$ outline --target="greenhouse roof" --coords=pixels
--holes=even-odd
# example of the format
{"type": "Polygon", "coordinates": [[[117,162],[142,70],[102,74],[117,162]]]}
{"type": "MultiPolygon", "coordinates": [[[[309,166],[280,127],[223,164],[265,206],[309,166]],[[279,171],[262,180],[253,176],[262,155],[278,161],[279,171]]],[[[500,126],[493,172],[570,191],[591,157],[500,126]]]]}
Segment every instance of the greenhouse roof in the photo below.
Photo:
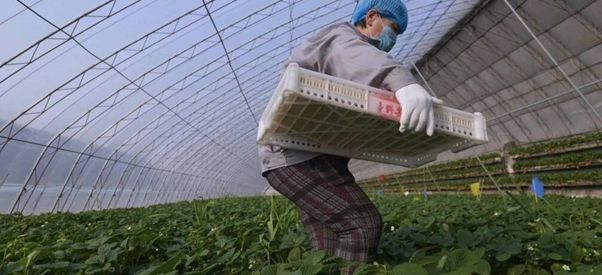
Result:
{"type": "MultiPolygon", "coordinates": [[[[207,197],[262,194],[267,186],[259,171],[256,140],[257,124],[292,49],[318,30],[333,23],[349,21],[357,0],[262,0],[246,1],[224,0],[104,0],[100,1],[36,0],[4,0],[0,18],[0,37],[3,41],[0,59],[0,212],[73,211],[129,205],[138,200],[151,204],[188,195],[207,197]],[[166,192],[175,196],[160,196],[166,192]]],[[[538,0],[538,8],[525,1],[435,0],[406,0],[410,17],[408,30],[401,36],[391,54],[415,72],[418,78],[450,106],[473,112],[483,112],[490,121],[491,143],[454,155],[450,153],[444,159],[496,149],[511,141],[525,142],[591,131],[602,126],[599,115],[602,98],[599,93],[601,42],[600,1],[580,1],[538,0]]],[[[351,165],[359,179],[399,168],[355,160],[351,165]]]]}

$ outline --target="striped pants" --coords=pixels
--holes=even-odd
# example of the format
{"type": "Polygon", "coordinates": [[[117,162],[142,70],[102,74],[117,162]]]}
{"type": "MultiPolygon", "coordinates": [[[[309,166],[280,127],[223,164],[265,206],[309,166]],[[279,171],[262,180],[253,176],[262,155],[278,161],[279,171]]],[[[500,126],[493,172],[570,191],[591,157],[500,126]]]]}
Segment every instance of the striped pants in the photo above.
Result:
{"type": "MultiPolygon", "coordinates": [[[[349,261],[369,263],[375,259],[378,244],[382,229],[382,217],[374,205],[355,181],[347,166],[350,159],[328,155],[322,155],[301,163],[272,170],[266,173],[265,176],[272,187],[293,202],[296,206],[304,228],[314,250],[325,250],[328,255],[340,257],[349,261]]],[[[344,273],[352,273],[353,269],[346,269],[344,273]]]]}

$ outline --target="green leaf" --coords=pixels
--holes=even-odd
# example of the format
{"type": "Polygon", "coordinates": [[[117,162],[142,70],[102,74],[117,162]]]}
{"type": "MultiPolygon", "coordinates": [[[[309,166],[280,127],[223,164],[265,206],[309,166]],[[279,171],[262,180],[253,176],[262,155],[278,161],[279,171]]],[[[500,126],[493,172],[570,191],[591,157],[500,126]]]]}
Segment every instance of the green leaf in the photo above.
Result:
{"type": "Polygon", "coordinates": [[[511,254],[506,252],[499,252],[501,253],[497,253],[496,256],[495,255],[497,261],[503,262],[507,260],[511,257],[511,254]]]}
{"type": "Polygon", "coordinates": [[[472,244],[474,237],[472,233],[466,230],[462,229],[459,229],[456,236],[457,238],[458,244],[460,247],[464,247],[464,248],[469,246],[472,244]]]}
{"type": "Polygon", "coordinates": [[[290,250],[287,260],[290,262],[292,262],[297,261],[301,259],[301,251],[299,247],[294,247],[294,248],[290,250]]]}
{"type": "Polygon", "coordinates": [[[483,275],[489,275],[491,272],[491,268],[490,264],[486,261],[481,259],[481,260],[478,261],[474,271],[478,274],[483,275]]]}
{"type": "Polygon", "coordinates": [[[99,265],[104,263],[104,258],[99,255],[92,255],[91,257],[87,259],[84,263],[87,265],[99,265]]]}
{"type": "Polygon", "coordinates": [[[260,274],[261,275],[278,275],[278,267],[275,265],[270,265],[261,269],[260,274]]]}
{"type": "Polygon", "coordinates": [[[584,256],[583,253],[583,248],[577,245],[572,245],[570,249],[570,258],[572,262],[576,262],[577,263],[581,262],[584,256]]]}
{"type": "Polygon", "coordinates": [[[65,258],[66,256],[66,255],[65,251],[61,250],[57,250],[57,251],[52,252],[53,257],[58,260],[61,260],[65,258]]]}
{"type": "Polygon", "coordinates": [[[135,274],[140,275],[145,275],[166,274],[177,274],[177,270],[175,270],[176,266],[183,260],[184,256],[183,252],[180,252],[171,258],[167,261],[160,265],[154,265],[148,268],[137,273],[135,274]]]}
{"type": "Polygon", "coordinates": [[[473,254],[478,258],[483,258],[485,254],[486,250],[485,248],[481,247],[477,248],[476,248],[472,250],[473,254]]]}
{"type": "Polygon", "coordinates": [[[31,266],[31,265],[35,260],[35,259],[41,252],[41,250],[39,249],[35,249],[35,250],[28,254],[26,258],[26,263],[25,267],[27,268],[31,266]]]}
{"type": "Polygon", "coordinates": [[[370,264],[363,264],[361,265],[355,269],[353,275],[373,275],[380,274],[379,271],[378,267],[370,264]]]}
{"type": "Polygon", "coordinates": [[[120,247],[122,248],[126,248],[128,247],[129,237],[126,238],[120,242],[120,247]]]}
{"type": "Polygon", "coordinates": [[[25,268],[25,266],[19,262],[9,262],[2,266],[0,266],[0,274],[8,274],[20,272],[24,270],[25,268]]]}
{"type": "Polygon", "coordinates": [[[540,217],[541,221],[553,232],[557,231],[556,230],[555,228],[546,218],[540,217]]]}
{"type": "Polygon", "coordinates": [[[448,257],[449,256],[446,255],[442,256],[438,262],[436,267],[441,270],[445,267],[448,257]]]}
{"type": "Polygon", "coordinates": [[[548,256],[550,259],[556,260],[558,261],[563,260],[563,256],[557,253],[553,252],[551,253],[549,253],[548,256]]]}
{"type": "Polygon", "coordinates": [[[523,275],[526,270],[526,266],[523,264],[517,264],[519,265],[514,265],[507,269],[507,275],[523,275]]]}
{"type": "Polygon", "coordinates": [[[311,254],[306,258],[303,260],[313,264],[317,264],[322,262],[326,256],[326,253],[323,251],[318,251],[311,254]]]}
{"type": "Polygon", "coordinates": [[[299,275],[309,275],[318,274],[324,269],[324,265],[320,264],[314,264],[303,262],[305,263],[302,263],[298,271],[299,271],[299,275]]]}
{"type": "Polygon", "coordinates": [[[474,269],[479,259],[470,251],[466,249],[458,249],[449,253],[446,265],[444,270],[449,271],[472,270],[470,272],[474,269]]]}
{"type": "Polygon", "coordinates": [[[600,264],[596,266],[591,269],[591,271],[595,274],[602,274],[602,264],[600,264]]]}
{"type": "Polygon", "coordinates": [[[83,269],[87,266],[84,264],[73,263],[66,261],[62,261],[58,262],[44,264],[36,265],[32,268],[37,269],[43,269],[41,270],[49,269],[70,270],[78,270],[83,269]]]}
{"type": "Polygon", "coordinates": [[[415,275],[428,275],[428,271],[422,267],[416,264],[412,263],[404,263],[394,267],[392,271],[391,270],[392,275],[410,275],[408,274],[415,275]]]}
{"type": "Polygon", "coordinates": [[[184,252],[180,252],[174,256],[164,263],[157,269],[155,271],[153,274],[157,274],[169,272],[174,271],[174,270],[178,264],[182,261],[184,257],[184,252]]]}

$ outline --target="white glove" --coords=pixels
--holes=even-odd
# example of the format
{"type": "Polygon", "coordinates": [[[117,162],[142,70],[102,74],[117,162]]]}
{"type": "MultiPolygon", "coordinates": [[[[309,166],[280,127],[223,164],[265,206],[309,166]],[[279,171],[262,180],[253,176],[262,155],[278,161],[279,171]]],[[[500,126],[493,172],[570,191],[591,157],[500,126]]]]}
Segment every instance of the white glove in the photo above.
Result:
{"type": "Polygon", "coordinates": [[[434,129],[434,124],[433,103],[441,104],[442,101],[429,95],[427,91],[420,84],[412,84],[399,89],[395,94],[397,99],[402,107],[402,111],[399,131],[402,133],[409,129],[413,129],[417,132],[422,131],[426,128],[426,132],[428,136],[432,136],[434,129]]]}

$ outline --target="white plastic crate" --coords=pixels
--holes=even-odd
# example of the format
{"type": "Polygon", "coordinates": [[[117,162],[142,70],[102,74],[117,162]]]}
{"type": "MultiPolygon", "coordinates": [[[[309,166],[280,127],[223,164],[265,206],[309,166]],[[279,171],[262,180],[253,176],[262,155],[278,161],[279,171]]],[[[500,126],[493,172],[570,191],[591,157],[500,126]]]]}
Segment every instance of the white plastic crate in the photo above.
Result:
{"type": "Polygon", "coordinates": [[[456,152],[488,141],[486,129],[486,119],[479,113],[473,114],[437,104],[434,105],[435,133],[430,138],[424,131],[417,133],[413,131],[398,132],[401,109],[393,92],[381,90],[342,79],[300,68],[297,64],[290,64],[284,73],[263,114],[259,126],[257,140],[259,144],[277,145],[286,148],[316,152],[411,167],[416,167],[435,160],[438,154],[448,150],[456,152]]]}

